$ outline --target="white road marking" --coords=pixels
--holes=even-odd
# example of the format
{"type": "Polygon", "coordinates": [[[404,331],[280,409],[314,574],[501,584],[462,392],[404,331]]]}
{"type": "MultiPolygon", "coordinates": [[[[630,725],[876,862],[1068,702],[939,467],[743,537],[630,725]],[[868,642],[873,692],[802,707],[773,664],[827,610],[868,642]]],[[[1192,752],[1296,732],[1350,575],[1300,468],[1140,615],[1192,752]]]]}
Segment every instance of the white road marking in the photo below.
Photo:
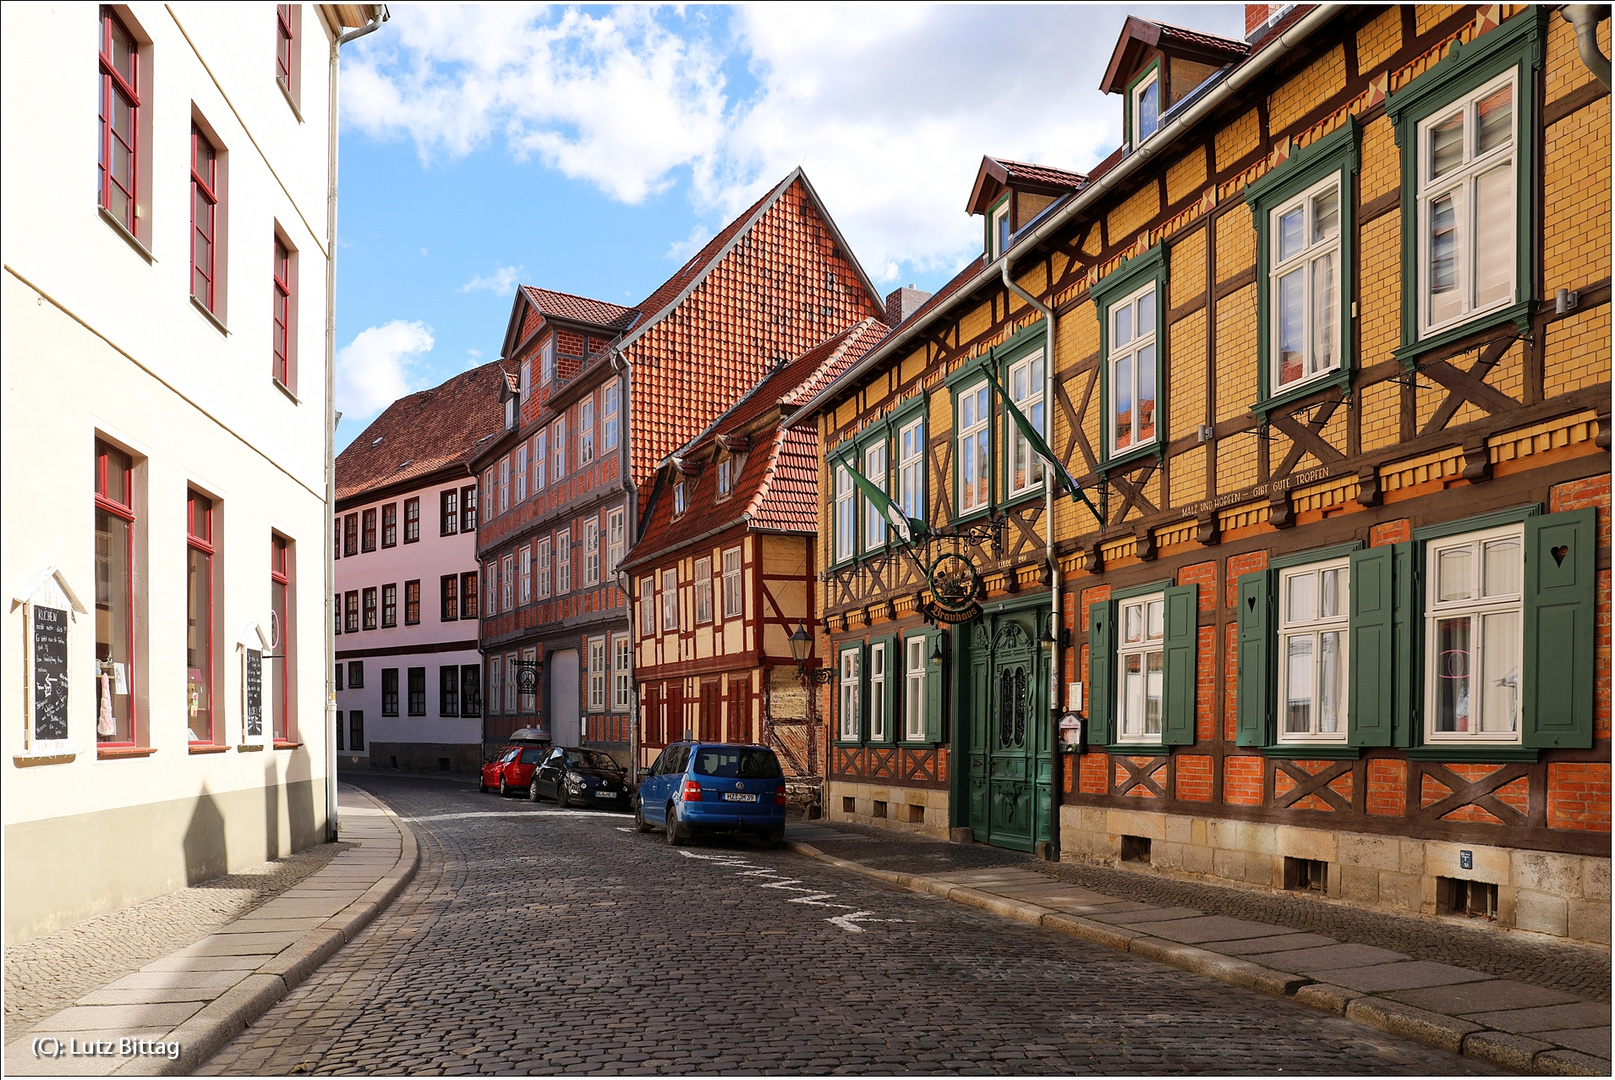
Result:
{"type": "Polygon", "coordinates": [[[486,818],[546,816],[562,814],[568,817],[607,817],[621,820],[621,814],[605,811],[535,809],[531,810],[487,811],[453,813],[417,816],[406,816],[401,819],[410,822],[422,822],[486,818]]]}
{"type": "MultiPolygon", "coordinates": [[[[763,867],[758,867],[742,856],[681,850],[680,854],[686,858],[715,863],[736,870],[736,876],[760,878],[780,878],[776,881],[759,882],[758,887],[810,894],[789,898],[788,903],[851,911],[852,905],[827,902],[838,894],[801,886],[801,879],[783,877],[779,872],[763,867]]],[[[897,923],[905,920],[895,918],[879,919],[870,911],[852,911],[851,914],[828,918],[827,921],[847,931],[861,933],[867,932],[865,927],[855,925],[856,921],[897,923]]]]}
{"type": "Polygon", "coordinates": [[[826,920],[851,932],[866,932],[865,928],[856,924],[857,921],[880,922],[900,922],[905,921],[900,919],[880,919],[872,918],[873,912],[867,911],[858,911],[850,914],[831,918],[826,920]]]}

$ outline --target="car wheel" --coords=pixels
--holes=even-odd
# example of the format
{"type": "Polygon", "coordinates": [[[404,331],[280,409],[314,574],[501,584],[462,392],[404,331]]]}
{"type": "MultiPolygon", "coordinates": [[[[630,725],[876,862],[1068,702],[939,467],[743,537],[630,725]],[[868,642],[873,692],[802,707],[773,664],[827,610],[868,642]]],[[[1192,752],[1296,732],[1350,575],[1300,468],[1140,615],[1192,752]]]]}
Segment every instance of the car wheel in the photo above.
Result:
{"type": "Polygon", "coordinates": [[[560,808],[568,808],[572,805],[572,801],[569,796],[566,781],[563,779],[557,783],[557,803],[560,808]]]}
{"type": "Polygon", "coordinates": [[[675,808],[670,804],[667,809],[666,816],[666,840],[669,845],[676,846],[683,846],[688,840],[688,833],[679,825],[675,808]]]}
{"type": "Polygon", "coordinates": [[[530,781],[528,796],[530,802],[536,803],[540,801],[538,782],[536,777],[530,781]]]}
{"type": "Polygon", "coordinates": [[[486,793],[490,790],[485,779],[479,773],[479,792],[486,793]]]}
{"type": "Polygon", "coordinates": [[[498,792],[501,797],[508,797],[509,791],[507,780],[502,776],[501,776],[498,787],[498,792]]]}
{"type": "Polygon", "coordinates": [[[638,832],[643,833],[647,833],[652,830],[652,826],[645,820],[642,803],[636,802],[633,811],[635,824],[638,832]]]}

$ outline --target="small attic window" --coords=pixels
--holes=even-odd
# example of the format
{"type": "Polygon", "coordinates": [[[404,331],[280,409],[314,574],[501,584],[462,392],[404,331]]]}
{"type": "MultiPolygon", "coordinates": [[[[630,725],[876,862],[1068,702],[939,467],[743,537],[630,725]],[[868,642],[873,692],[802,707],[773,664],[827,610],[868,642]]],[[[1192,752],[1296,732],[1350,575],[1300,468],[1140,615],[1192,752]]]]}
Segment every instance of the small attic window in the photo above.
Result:
{"type": "Polygon", "coordinates": [[[717,471],[717,493],[719,498],[727,498],[732,494],[733,482],[733,470],[734,460],[726,455],[718,464],[717,471]]]}
{"type": "Polygon", "coordinates": [[[384,436],[380,436],[382,437],[378,437],[372,442],[371,447],[374,448],[380,445],[384,440],[384,436]]]}
{"type": "Polygon", "coordinates": [[[1003,254],[1009,246],[1011,233],[1010,201],[1007,196],[991,213],[991,229],[992,245],[991,256],[995,258],[1003,254]]]}
{"type": "Polygon", "coordinates": [[[1160,65],[1155,63],[1129,91],[1131,114],[1132,145],[1135,149],[1159,130],[1161,95],[1160,65]]]}
{"type": "Polygon", "coordinates": [[[681,479],[674,484],[674,517],[681,517],[685,512],[687,507],[685,482],[681,479]]]}

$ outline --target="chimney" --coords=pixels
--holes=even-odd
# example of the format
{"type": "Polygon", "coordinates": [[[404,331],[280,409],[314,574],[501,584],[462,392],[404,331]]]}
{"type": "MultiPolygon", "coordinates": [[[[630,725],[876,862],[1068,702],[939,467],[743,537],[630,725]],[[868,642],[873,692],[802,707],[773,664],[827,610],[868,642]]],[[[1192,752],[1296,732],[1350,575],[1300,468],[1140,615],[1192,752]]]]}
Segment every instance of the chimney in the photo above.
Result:
{"type": "Polygon", "coordinates": [[[889,326],[895,328],[916,311],[931,297],[932,293],[920,290],[911,284],[893,291],[886,299],[884,321],[889,326]]]}

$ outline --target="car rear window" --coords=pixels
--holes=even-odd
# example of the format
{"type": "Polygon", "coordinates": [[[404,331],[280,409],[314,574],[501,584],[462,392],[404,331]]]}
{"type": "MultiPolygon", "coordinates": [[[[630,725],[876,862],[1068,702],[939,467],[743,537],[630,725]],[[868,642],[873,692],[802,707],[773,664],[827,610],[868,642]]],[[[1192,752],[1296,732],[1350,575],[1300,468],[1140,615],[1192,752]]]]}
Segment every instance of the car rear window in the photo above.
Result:
{"type": "Polygon", "coordinates": [[[574,749],[568,752],[572,764],[577,767],[590,768],[605,771],[621,771],[615,760],[605,753],[589,750],[574,749]]]}
{"type": "Polygon", "coordinates": [[[772,751],[760,748],[718,748],[702,747],[695,755],[694,771],[700,775],[724,778],[759,779],[780,778],[782,774],[779,762],[772,751]]]}
{"type": "Polygon", "coordinates": [[[538,748],[530,748],[521,751],[521,762],[524,764],[538,764],[542,762],[548,751],[538,748]]]}

